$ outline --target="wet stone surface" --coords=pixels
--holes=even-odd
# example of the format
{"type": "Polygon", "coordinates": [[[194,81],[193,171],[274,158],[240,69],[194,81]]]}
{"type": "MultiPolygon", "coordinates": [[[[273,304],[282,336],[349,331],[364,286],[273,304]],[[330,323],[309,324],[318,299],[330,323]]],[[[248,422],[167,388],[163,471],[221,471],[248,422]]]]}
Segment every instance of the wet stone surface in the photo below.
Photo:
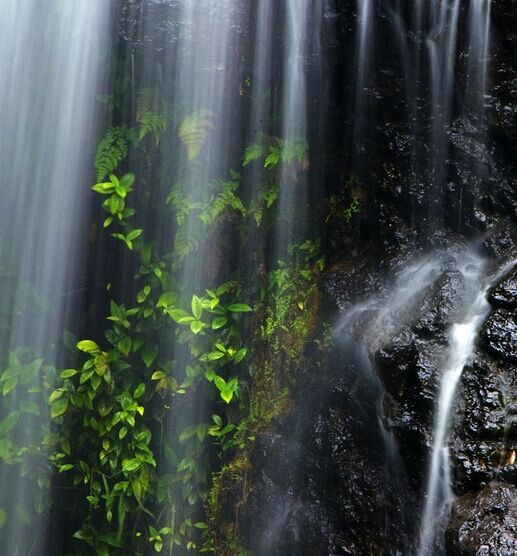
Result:
{"type": "Polygon", "coordinates": [[[448,553],[452,556],[515,556],[517,552],[517,487],[505,483],[493,481],[478,493],[462,496],[457,500],[454,512],[447,535],[448,553]]]}
{"type": "Polygon", "coordinates": [[[497,358],[503,361],[517,363],[517,324],[515,320],[516,315],[514,311],[508,311],[504,309],[498,309],[489,316],[482,332],[481,339],[484,347],[493,355],[497,358]]]}

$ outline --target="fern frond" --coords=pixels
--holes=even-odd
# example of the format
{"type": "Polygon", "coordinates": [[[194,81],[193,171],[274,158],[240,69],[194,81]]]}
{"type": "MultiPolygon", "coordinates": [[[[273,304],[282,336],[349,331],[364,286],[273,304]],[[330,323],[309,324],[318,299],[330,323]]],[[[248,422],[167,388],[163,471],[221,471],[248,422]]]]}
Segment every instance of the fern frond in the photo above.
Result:
{"type": "Polygon", "coordinates": [[[149,112],[143,114],[139,120],[139,143],[149,134],[153,135],[157,146],[165,133],[168,123],[167,117],[161,114],[156,114],[149,112]]]}
{"type": "Polygon", "coordinates": [[[187,155],[189,160],[194,160],[199,154],[209,135],[209,131],[214,128],[212,121],[213,113],[206,109],[202,109],[192,113],[183,120],[178,131],[178,136],[187,149],[187,155]]]}
{"type": "Polygon", "coordinates": [[[105,135],[98,144],[95,160],[96,181],[99,182],[115,171],[120,162],[127,156],[129,145],[134,139],[133,132],[128,128],[124,126],[112,127],[108,129],[105,135]]]}
{"type": "Polygon", "coordinates": [[[177,229],[174,242],[174,253],[176,261],[176,266],[181,262],[183,258],[195,250],[198,246],[202,237],[202,231],[198,228],[193,228],[190,226],[184,224],[177,229]]]}
{"type": "Polygon", "coordinates": [[[168,125],[168,119],[158,93],[155,89],[147,88],[137,92],[136,107],[136,117],[139,127],[138,141],[140,142],[149,134],[153,134],[157,147],[166,130],[168,125]]]}

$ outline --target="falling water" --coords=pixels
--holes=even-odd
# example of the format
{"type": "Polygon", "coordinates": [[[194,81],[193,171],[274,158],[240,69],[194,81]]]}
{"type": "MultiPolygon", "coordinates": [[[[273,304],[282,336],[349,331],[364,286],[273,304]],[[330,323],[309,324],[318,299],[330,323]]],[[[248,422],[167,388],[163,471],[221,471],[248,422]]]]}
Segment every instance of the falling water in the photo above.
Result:
{"type": "Polygon", "coordinates": [[[429,62],[431,97],[431,144],[433,148],[433,164],[432,168],[435,190],[440,195],[443,187],[446,174],[447,146],[447,139],[446,130],[451,118],[457,38],[460,0],[454,0],[450,5],[447,1],[442,3],[432,2],[431,20],[433,25],[426,40],[429,62]]]}
{"type": "MultiPolygon", "coordinates": [[[[253,55],[253,70],[251,76],[251,99],[249,128],[246,145],[260,144],[271,131],[271,114],[273,79],[273,42],[275,6],[274,0],[259,0],[256,4],[255,29],[253,55]]],[[[241,274],[246,284],[252,284],[255,271],[257,253],[265,256],[265,238],[259,226],[248,228],[249,237],[247,242],[243,243],[239,255],[241,262],[241,274]]],[[[248,186],[246,191],[248,199],[256,198],[267,185],[267,171],[262,164],[250,164],[245,175],[248,186]]]]}
{"type": "Polygon", "coordinates": [[[493,276],[486,277],[485,261],[474,253],[467,253],[459,267],[465,286],[465,312],[463,318],[452,326],[450,333],[450,341],[448,358],[441,375],[433,435],[433,442],[427,483],[425,504],[422,516],[418,556],[430,556],[443,552],[443,532],[447,522],[453,498],[450,475],[450,457],[448,445],[449,432],[458,384],[465,365],[474,352],[476,339],[480,328],[489,312],[490,306],[486,298],[486,294],[492,283],[496,282],[515,262],[505,266],[502,271],[493,276]]]}
{"type": "MultiPolygon", "coordinates": [[[[372,429],[370,433],[379,453],[379,460],[383,462],[386,485],[385,501],[390,500],[389,490],[396,491],[401,498],[408,489],[408,479],[399,452],[397,440],[394,434],[386,427],[384,403],[387,393],[374,361],[375,354],[387,344],[406,325],[418,315],[421,301],[441,274],[445,256],[444,252],[438,252],[425,258],[417,260],[398,273],[395,282],[385,295],[373,296],[365,302],[360,302],[347,310],[336,328],[336,337],[347,353],[347,359],[359,367],[361,374],[357,380],[355,399],[359,409],[370,417],[372,429]],[[375,412],[370,411],[375,406],[375,412]]],[[[386,502],[384,513],[386,549],[393,550],[394,542],[389,533],[393,521],[403,522],[407,529],[413,517],[406,513],[404,508],[397,508],[396,502],[386,502]]]]}
{"type": "MultiPolygon", "coordinates": [[[[285,154],[289,156],[289,151],[295,149],[299,151],[309,149],[308,140],[307,117],[308,105],[307,62],[312,52],[311,36],[319,34],[323,10],[323,2],[319,0],[312,2],[308,0],[287,0],[283,4],[285,23],[285,35],[282,86],[283,91],[281,109],[282,113],[281,130],[281,138],[285,143],[285,154]]],[[[276,237],[276,254],[278,258],[285,257],[288,244],[305,239],[305,232],[304,228],[309,216],[309,185],[306,171],[298,172],[293,164],[283,164],[279,181],[279,190],[276,237]]],[[[302,161],[302,170],[306,170],[306,163],[302,161]]]]}
{"type": "Polygon", "coordinates": [[[409,23],[404,20],[403,12],[399,3],[388,10],[404,72],[408,124],[412,129],[413,139],[412,173],[416,179],[429,181],[427,214],[432,221],[443,218],[445,186],[449,178],[448,165],[450,150],[449,131],[455,119],[467,115],[477,128],[481,139],[484,120],[484,100],[487,86],[490,36],[490,0],[474,0],[467,5],[459,0],[447,0],[442,2],[414,2],[412,17],[409,23]],[[456,70],[461,62],[458,58],[458,54],[463,46],[469,54],[466,69],[467,78],[461,93],[456,70]],[[461,105],[457,105],[458,94],[462,94],[465,100],[461,105]],[[462,33],[464,19],[468,20],[466,32],[462,33]]]}
{"type": "Polygon", "coordinates": [[[374,11],[374,0],[357,0],[357,11],[358,25],[356,41],[356,67],[355,71],[356,75],[354,95],[354,139],[357,143],[355,148],[359,150],[358,155],[364,154],[365,145],[364,144],[368,115],[368,94],[367,89],[372,72],[374,44],[375,39],[373,19],[374,11]]]}
{"type": "MultiPolygon", "coordinates": [[[[412,225],[419,226],[413,203],[422,203],[422,223],[443,218],[445,192],[450,181],[451,128],[465,120],[484,146],[487,140],[485,107],[490,74],[491,0],[414,0],[408,8],[403,0],[356,0],[353,16],[340,14],[347,39],[338,48],[322,30],[327,0],[120,0],[3,0],[0,40],[0,157],[2,202],[0,206],[0,432],[0,553],[12,556],[51,554],[49,505],[57,500],[52,463],[40,445],[14,471],[11,459],[22,459],[15,446],[30,446],[53,430],[48,415],[49,396],[61,365],[63,332],[76,320],[100,333],[98,323],[84,323],[71,292],[87,272],[98,273],[111,252],[92,270],[86,269],[87,253],[107,248],[89,224],[92,150],[101,129],[120,123],[130,129],[134,148],[115,170],[134,172],[142,185],[131,193],[144,242],[168,253],[161,267],[153,269],[163,288],[179,293],[178,307],[190,308],[193,294],[237,277],[245,287],[261,289],[279,260],[287,258],[289,246],[307,239],[313,221],[328,191],[344,193],[338,183],[357,172],[365,204],[395,204],[404,196],[388,186],[369,187],[368,157],[377,162],[375,136],[387,123],[373,116],[390,113],[375,67],[404,80],[405,102],[394,108],[411,150],[411,172],[418,184],[408,186],[412,225]],[[121,105],[99,117],[95,103],[109,63],[124,65],[126,87],[110,96],[121,105]],[[210,203],[228,186],[241,197],[231,208],[241,215],[227,214],[211,228],[197,208],[210,203]],[[323,91],[324,64],[345,66],[334,59],[348,47],[351,82],[326,97],[323,91]],[[331,113],[343,118],[352,147],[345,153],[319,142],[328,123],[326,111],[332,100],[331,113]],[[262,160],[245,169],[242,159],[246,146],[264,141],[265,150],[277,145],[283,158],[273,170],[262,160]],[[247,206],[266,185],[278,195],[262,228],[246,214],[247,206]],[[111,11],[132,12],[134,37],[112,37],[111,11]],[[141,115],[146,101],[156,128],[143,140],[141,115]],[[164,208],[177,192],[185,211],[164,208]],[[39,386],[32,389],[25,384],[23,375],[32,373],[39,386]],[[118,53],[107,57],[108,42],[120,41],[118,53]],[[403,63],[390,67],[397,55],[403,63]],[[330,59],[322,59],[327,46],[330,59]]],[[[376,368],[375,355],[418,317],[422,301],[437,282],[451,256],[441,250],[404,267],[390,288],[349,309],[337,328],[354,375],[353,407],[363,413],[384,467],[386,500],[393,487],[410,490],[394,434],[386,422],[387,390],[376,368]]],[[[456,394],[464,366],[474,353],[477,335],[489,310],[485,292],[500,277],[488,275],[487,262],[472,251],[451,255],[464,284],[463,310],[451,327],[447,358],[441,372],[418,553],[427,556],[442,551],[443,532],[453,499],[448,441],[456,394]]],[[[175,488],[182,456],[181,429],[209,422],[214,404],[200,364],[200,388],[183,393],[165,415],[157,450],[175,488]],[[164,456],[163,444],[173,447],[173,457],[164,456]]],[[[227,464],[233,456],[206,449],[200,438],[199,450],[188,454],[205,486],[179,485],[183,495],[150,501],[164,514],[170,512],[171,531],[182,526],[174,522],[177,504],[205,530],[202,513],[211,461],[217,453],[227,464]]],[[[291,493],[266,501],[263,523],[248,534],[260,554],[274,554],[286,529],[291,527],[306,501],[291,493]]],[[[193,356],[177,329],[163,327],[152,340],[157,360],[184,372],[193,356]]],[[[292,418],[286,446],[298,483],[303,480],[303,408],[292,418]]],[[[357,235],[359,248],[373,223],[366,214],[358,227],[340,207],[335,219],[357,235]]],[[[386,546],[392,546],[388,521],[398,519],[407,532],[411,519],[388,501],[382,503],[386,524],[386,546]]],[[[238,404],[224,408],[224,418],[236,425],[248,409],[244,390],[238,404]]],[[[117,277],[133,277],[135,262],[127,254],[117,277]]],[[[384,236],[386,249],[394,247],[390,234],[408,230],[396,223],[384,236]]],[[[457,228],[461,232],[463,193],[460,189],[457,228]]],[[[252,372],[238,383],[253,391],[252,372]]],[[[133,284],[117,292],[131,298],[133,284]]],[[[252,435],[244,451],[252,453],[252,435]]],[[[428,234],[421,243],[433,243],[428,234]]]]}
{"type": "MultiPolygon", "coordinates": [[[[84,252],[86,200],[95,99],[101,75],[99,70],[107,29],[109,5],[102,0],[57,1],[53,0],[5,0],[2,4],[0,43],[0,130],[0,154],[2,202],[0,206],[0,274],[2,278],[0,305],[2,316],[0,347],[3,369],[8,368],[19,378],[2,401],[2,416],[22,423],[37,411],[38,393],[28,393],[22,372],[31,363],[41,376],[40,382],[52,379],[52,369],[43,365],[43,357],[52,365],[59,359],[62,332],[74,310],[67,293],[76,283],[80,257],[84,252]]],[[[2,553],[12,556],[44,554],[47,548],[42,531],[46,526],[47,493],[50,482],[50,469],[44,462],[44,454],[36,454],[25,465],[21,477],[13,477],[7,466],[3,466],[0,477],[1,507],[6,522],[1,534],[2,553]],[[27,524],[36,517],[32,512],[33,507],[41,515],[37,523],[32,521],[31,534],[27,535],[27,524]],[[38,476],[38,487],[34,475],[38,476]]],[[[42,413],[23,430],[13,426],[9,442],[29,445],[42,430],[51,428],[43,408],[42,413]]]]}
{"type": "Polygon", "coordinates": [[[469,17],[469,54],[467,76],[467,108],[473,116],[480,120],[484,115],[484,103],[487,86],[490,40],[490,24],[491,0],[473,0],[471,3],[469,17]]]}

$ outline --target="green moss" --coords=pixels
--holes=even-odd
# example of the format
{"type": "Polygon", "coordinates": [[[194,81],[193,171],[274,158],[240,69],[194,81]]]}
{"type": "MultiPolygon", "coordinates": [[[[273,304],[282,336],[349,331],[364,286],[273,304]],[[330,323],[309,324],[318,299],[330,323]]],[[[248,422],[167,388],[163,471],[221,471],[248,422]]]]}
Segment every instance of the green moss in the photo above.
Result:
{"type": "Polygon", "coordinates": [[[208,524],[210,529],[212,546],[215,553],[222,556],[238,555],[244,552],[239,543],[238,521],[239,509],[249,496],[248,473],[251,467],[249,460],[248,449],[240,452],[233,460],[212,477],[212,485],[207,500],[206,511],[208,524]],[[238,501],[234,504],[234,493],[239,492],[238,501]]]}
{"type": "MultiPolygon", "coordinates": [[[[239,556],[250,553],[242,548],[242,540],[238,516],[246,504],[253,489],[250,458],[255,440],[276,419],[292,410],[293,404],[291,392],[296,380],[300,362],[307,345],[315,336],[315,330],[321,329],[318,322],[320,295],[316,283],[318,267],[298,266],[288,269],[284,268],[270,279],[270,287],[262,307],[257,313],[256,318],[254,350],[252,364],[254,371],[249,396],[249,412],[238,426],[234,441],[238,449],[231,461],[212,477],[212,485],[207,504],[208,521],[215,554],[223,556],[239,556]]],[[[319,345],[327,343],[322,340],[319,345]]]]}

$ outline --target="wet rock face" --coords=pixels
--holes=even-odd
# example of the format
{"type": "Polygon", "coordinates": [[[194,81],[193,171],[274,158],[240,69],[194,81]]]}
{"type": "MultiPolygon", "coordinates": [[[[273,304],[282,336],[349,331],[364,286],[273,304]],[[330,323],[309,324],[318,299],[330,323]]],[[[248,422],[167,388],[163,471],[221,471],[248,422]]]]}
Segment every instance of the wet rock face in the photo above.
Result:
{"type": "Polygon", "coordinates": [[[506,483],[498,482],[492,482],[479,492],[462,496],[457,500],[453,516],[447,534],[448,553],[452,556],[514,556],[517,552],[517,488],[506,483]]]}
{"type": "MultiPolygon", "coordinates": [[[[515,302],[512,293],[515,270],[511,271],[489,290],[488,299],[492,305],[492,309],[480,332],[479,346],[474,360],[467,364],[462,374],[460,405],[455,427],[453,443],[454,483],[456,492],[463,493],[477,491],[492,480],[501,479],[515,485],[517,477],[514,459],[517,439],[517,405],[517,370],[515,354],[517,348],[516,325],[516,312],[508,308],[515,302]]],[[[499,247],[507,245],[506,254],[510,256],[515,252],[508,235],[502,232],[499,236],[490,238],[490,242],[499,247]]]]}
{"type": "Polygon", "coordinates": [[[364,381],[358,360],[344,359],[343,352],[334,352],[326,370],[308,364],[297,388],[297,403],[294,412],[277,420],[271,428],[259,435],[250,458],[252,473],[250,479],[253,489],[239,516],[242,530],[248,534],[245,545],[258,555],[296,556],[305,554],[313,556],[379,554],[393,554],[411,545],[411,509],[417,505],[402,475],[393,474],[391,481],[386,481],[386,461],[375,411],[368,410],[369,402],[363,398],[363,405],[358,405],[357,388],[366,391],[375,390],[376,385],[364,381]]]}
{"type": "Polygon", "coordinates": [[[513,309],[517,308],[517,269],[507,275],[509,276],[504,279],[491,289],[488,296],[490,303],[496,307],[508,309],[513,309]]]}
{"type": "MultiPolygon", "coordinates": [[[[260,555],[413,555],[431,445],[437,386],[448,348],[450,327],[462,316],[467,285],[458,270],[455,254],[441,254],[435,274],[411,311],[401,319],[400,324],[384,332],[383,340],[372,353],[366,353],[353,338],[344,343],[341,335],[324,363],[319,353],[305,359],[293,397],[293,409],[259,434],[250,456],[250,494],[240,506],[238,519],[244,544],[260,555]]],[[[448,554],[515,554],[515,502],[510,500],[517,489],[517,367],[515,363],[515,312],[512,308],[515,270],[511,269],[491,288],[488,298],[493,305],[481,331],[474,358],[466,364],[458,392],[456,413],[450,438],[453,488],[458,497],[448,534],[448,554]]],[[[359,292],[362,284],[380,304],[391,292],[387,277],[407,267],[410,249],[401,248],[398,253],[370,266],[368,258],[358,255],[357,263],[333,268],[321,282],[329,302],[338,303],[344,316],[354,306],[350,292],[359,292]]],[[[517,254],[515,234],[511,223],[484,238],[495,270],[517,254]]],[[[375,315],[376,302],[355,325],[359,334],[375,315]]]]}
{"type": "Polygon", "coordinates": [[[486,323],[481,338],[484,347],[495,357],[503,361],[517,363],[517,325],[515,321],[515,312],[510,311],[503,309],[498,309],[491,314],[486,323]]]}

